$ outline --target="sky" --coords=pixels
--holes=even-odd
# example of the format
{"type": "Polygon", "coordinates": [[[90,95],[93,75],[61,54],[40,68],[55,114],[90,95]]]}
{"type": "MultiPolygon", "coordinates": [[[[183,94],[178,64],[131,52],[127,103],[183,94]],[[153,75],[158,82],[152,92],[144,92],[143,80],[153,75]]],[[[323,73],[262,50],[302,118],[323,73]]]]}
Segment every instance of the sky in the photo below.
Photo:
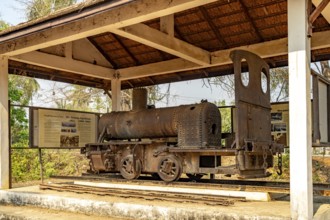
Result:
{"type": "MultiPolygon", "coordinates": [[[[227,93],[219,87],[214,86],[210,87],[201,80],[192,80],[194,81],[189,81],[171,84],[171,91],[170,106],[178,105],[183,104],[189,104],[199,102],[203,99],[206,99],[211,102],[222,100],[226,99],[226,103],[230,104],[233,99],[232,97],[228,97],[227,93]]],[[[20,3],[15,0],[0,0],[0,19],[4,20],[12,25],[16,25],[26,21],[24,13],[23,7],[20,3]]],[[[40,80],[41,90],[45,90],[49,88],[50,82],[45,82],[44,80],[40,80]]],[[[161,103],[156,103],[156,106],[162,107],[166,106],[164,102],[159,102],[161,103]]],[[[38,104],[37,99],[33,103],[38,104]]],[[[162,86],[163,89],[167,88],[166,86],[162,86]]],[[[43,103],[39,103],[40,105],[43,103]]]]}
{"type": "Polygon", "coordinates": [[[25,17],[22,6],[15,0],[0,0],[0,18],[5,21],[11,24],[12,25],[16,25],[26,20],[25,17]]]}

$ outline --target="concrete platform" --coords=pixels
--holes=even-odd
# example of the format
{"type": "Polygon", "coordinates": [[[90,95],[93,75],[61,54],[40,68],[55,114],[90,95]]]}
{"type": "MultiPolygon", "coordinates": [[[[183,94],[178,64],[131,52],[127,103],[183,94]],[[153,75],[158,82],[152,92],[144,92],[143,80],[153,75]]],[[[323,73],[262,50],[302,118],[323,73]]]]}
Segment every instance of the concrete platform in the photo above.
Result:
{"type": "MultiPolygon", "coordinates": [[[[54,215],[59,215],[58,211],[62,212],[77,213],[82,215],[86,215],[91,219],[98,219],[101,217],[106,217],[116,219],[117,217],[127,219],[223,219],[260,219],[264,220],[271,219],[290,219],[290,203],[286,201],[254,202],[237,202],[232,206],[227,207],[195,204],[191,203],[177,203],[161,201],[150,201],[138,199],[103,196],[52,191],[48,190],[40,190],[37,185],[32,187],[26,187],[8,190],[0,190],[0,220],[2,215],[10,216],[10,211],[26,209],[29,206],[35,209],[34,213],[38,213],[38,209],[42,209],[37,216],[44,216],[41,211],[46,209],[52,212],[56,211],[54,215]],[[9,209],[4,204],[11,205],[9,209]],[[12,207],[14,206],[24,206],[22,207],[12,207]]],[[[330,205],[322,205],[319,212],[315,214],[316,220],[330,219],[330,205]]],[[[62,219],[85,219],[82,217],[71,217],[67,215],[68,218],[59,218],[62,219]]],[[[20,219],[45,219],[43,218],[35,218],[17,218],[20,219]]],[[[320,205],[315,205],[315,212],[319,209],[320,205]]]]}
{"type": "Polygon", "coordinates": [[[25,220],[29,219],[38,220],[87,220],[95,219],[100,220],[127,220],[124,218],[113,218],[87,215],[85,214],[54,210],[35,207],[29,206],[19,206],[5,205],[1,205],[0,208],[0,219],[11,220],[25,220]]]}

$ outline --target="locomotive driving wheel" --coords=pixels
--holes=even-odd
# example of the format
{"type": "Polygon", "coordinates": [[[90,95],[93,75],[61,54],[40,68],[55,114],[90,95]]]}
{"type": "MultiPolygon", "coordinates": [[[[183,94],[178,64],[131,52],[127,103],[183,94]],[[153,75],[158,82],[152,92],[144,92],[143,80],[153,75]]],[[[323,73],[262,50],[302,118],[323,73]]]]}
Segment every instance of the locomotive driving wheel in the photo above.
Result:
{"type": "Polygon", "coordinates": [[[176,156],[172,155],[168,155],[161,159],[158,166],[158,174],[160,178],[166,182],[168,182],[175,181],[179,179],[182,173],[182,166],[181,162],[176,156]]]}
{"type": "Polygon", "coordinates": [[[141,161],[137,159],[135,161],[135,166],[133,166],[133,157],[132,155],[128,155],[121,160],[120,167],[120,172],[122,176],[126,179],[135,179],[139,177],[141,173],[141,161]]]}

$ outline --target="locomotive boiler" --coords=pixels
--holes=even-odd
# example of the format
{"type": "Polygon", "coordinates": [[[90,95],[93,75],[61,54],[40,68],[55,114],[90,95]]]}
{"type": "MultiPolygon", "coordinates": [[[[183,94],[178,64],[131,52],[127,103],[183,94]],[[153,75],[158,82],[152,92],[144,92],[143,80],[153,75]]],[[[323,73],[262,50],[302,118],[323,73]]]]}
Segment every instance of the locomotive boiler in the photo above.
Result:
{"type": "Polygon", "coordinates": [[[199,179],[205,174],[222,174],[237,175],[243,178],[251,178],[264,177],[268,175],[267,169],[273,165],[273,155],[282,153],[284,147],[271,142],[270,117],[270,98],[269,90],[265,91],[262,85],[262,77],[266,76],[266,86],[269,86],[269,78],[268,65],[256,55],[246,51],[235,51],[230,54],[234,64],[235,80],[235,98],[236,104],[235,125],[237,130],[231,139],[227,139],[227,144],[222,146],[221,116],[217,106],[206,101],[196,104],[164,108],[153,108],[147,105],[147,90],[142,88],[133,90],[133,110],[124,112],[113,112],[105,114],[99,119],[99,137],[97,143],[89,143],[81,150],[90,160],[90,172],[96,173],[105,172],[120,173],[125,179],[134,179],[139,177],[141,173],[160,177],[163,181],[176,181],[184,172],[190,179],[199,179]],[[242,60],[246,60],[249,68],[249,81],[247,85],[242,83],[241,68],[242,60]],[[224,166],[221,160],[223,156],[230,156],[235,157],[235,164],[224,166]]]}

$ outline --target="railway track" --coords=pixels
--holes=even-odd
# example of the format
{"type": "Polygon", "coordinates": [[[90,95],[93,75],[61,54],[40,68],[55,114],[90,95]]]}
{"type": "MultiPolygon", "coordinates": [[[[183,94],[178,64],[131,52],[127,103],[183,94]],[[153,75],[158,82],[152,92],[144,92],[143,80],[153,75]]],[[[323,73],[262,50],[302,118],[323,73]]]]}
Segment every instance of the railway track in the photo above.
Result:
{"type": "MultiPolygon", "coordinates": [[[[249,180],[224,180],[212,179],[214,180],[202,179],[197,182],[192,182],[187,179],[183,178],[176,182],[167,183],[162,181],[154,180],[147,175],[135,180],[129,180],[123,179],[118,175],[84,175],[82,176],[52,176],[52,179],[61,180],[65,180],[64,182],[47,184],[40,184],[40,189],[45,190],[52,190],[68,192],[94,194],[102,196],[112,196],[132,199],[132,198],[156,201],[163,201],[189,203],[195,203],[213,205],[229,206],[233,205],[238,201],[246,201],[251,199],[240,195],[234,197],[224,196],[221,194],[202,194],[198,192],[193,192],[194,190],[201,191],[206,190],[213,191],[211,190],[247,192],[254,195],[259,193],[263,194],[266,193],[274,200],[280,200],[288,196],[290,192],[288,182],[251,181],[249,180]],[[144,190],[138,189],[142,186],[153,189],[144,190]],[[171,191],[173,189],[185,189],[181,191],[171,191]],[[131,188],[122,188],[121,185],[129,186],[131,188]],[[120,186],[119,188],[108,186],[115,185],[120,186]],[[86,186],[82,181],[88,181],[86,186]],[[173,188],[170,190],[164,188],[173,188]]],[[[314,184],[314,195],[323,196],[330,196],[330,184],[314,184]]]]}
{"type": "Polygon", "coordinates": [[[193,203],[197,203],[211,205],[217,205],[228,206],[233,205],[237,201],[245,201],[245,198],[234,197],[236,198],[222,196],[187,193],[170,192],[158,191],[153,190],[153,191],[132,190],[122,189],[116,189],[100,187],[80,185],[75,184],[71,183],[59,183],[55,184],[53,183],[51,184],[40,184],[39,188],[43,190],[51,190],[80,193],[85,193],[98,195],[103,196],[113,196],[127,198],[133,198],[149,200],[162,201],[178,202],[193,203]]]}
{"type": "MultiPolygon", "coordinates": [[[[138,179],[134,180],[130,180],[122,179],[121,176],[112,174],[102,175],[97,175],[87,174],[89,175],[77,176],[53,176],[50,178],[58,179],[73,180],[95,181],[99,182],[122,183],[137,184],[141,185],[146,184],[162,186],[183,187],[188,187],[201,188],[212,189],[233,190],[240,191],[263,192],[289,194],[290,190],[289,188],[290,186],[289,182],[258,181],[252,180],[236,180],[202,179],[197,182],[193,181],[193,182],[187,178],[181,178],[179,181],[167,183],[162,181],[155,180],[148,176],[143,176],[138,179]]],[[[330,196],[330,184],[325,184],[317,183],[313,185],[313,190],[315,195],[326,196],[330,196]]]]}

